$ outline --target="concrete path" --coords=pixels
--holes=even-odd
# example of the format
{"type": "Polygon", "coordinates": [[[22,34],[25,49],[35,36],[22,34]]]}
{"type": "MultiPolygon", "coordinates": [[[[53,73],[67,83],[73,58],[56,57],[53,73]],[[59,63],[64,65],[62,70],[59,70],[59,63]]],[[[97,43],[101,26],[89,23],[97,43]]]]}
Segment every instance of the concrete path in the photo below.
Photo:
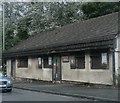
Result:
{"type": "Polygon", "coordinates": [[[84,85],[72,84],[65,83],[59,84],[60,83],[55,84],[51,83],[31,83],[23,82],[25,83],[21,82],[15,82],[14,85],[15,88],[27,90],[42,92],[54,94],[63,95],[76,97],[85,98],[96,100],[109,101],[120,101],[119,95],[120,91],[118,88],[109,86],[88,86],[84,85]]]}

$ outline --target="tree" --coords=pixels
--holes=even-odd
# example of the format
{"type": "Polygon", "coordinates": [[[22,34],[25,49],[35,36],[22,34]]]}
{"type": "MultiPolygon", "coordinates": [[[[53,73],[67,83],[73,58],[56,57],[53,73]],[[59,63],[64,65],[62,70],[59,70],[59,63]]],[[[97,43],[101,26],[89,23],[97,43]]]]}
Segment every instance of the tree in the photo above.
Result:
{"type": "Polygon", "coordinates": [[[50,7],[51,14],[55,20],[57,24],[55,25],[59,26],[63,26],[70,23],[74,22],[81,19],[81,15],[79,15],[80,5],[82,3],[78,2],[80,3],[72,2],[73,3],[69,2],[65,2],[67,3],[61,2],[63,3],[56,2],[58,3],[51,4],[50,7]]]}
{"type": "Polygon", "coordinates": [[[63,3],[57,2],[53,3],[51,2],[47,3],[43,3],[39,2],[40,3],[36,3],[26,4],[29,5],[29,9],[28,12],[26,12],[25,16],[18,20],[17,28],[18,34],[16,35],[20,36],[20,34],[23,38],[21,39],[27,39],[23,37],[25,36],[22,36],[23,28],[25,33],[26,30],[26,33],[27,37],[35,33],[41,32],[43,31],[52,30],[56,28],[56,27],[60,27],[69,23],[75,22],[76,21],[80,19],[80,16],[78,10],[79,12],[80,7],[80,3],[63,3]]]}
{"type": "Polygon", "coordinates": [[[16,2],[18,3],[12,2],[6,2],[4,3],[5,7],[4,5],[5,11],[4,9],[5,13],[5,19],[4,17],[5,21],[5,24],[4,22],[5,26],[5,49],[8,49],[18,43],[20,40],[16,34],[17,32],[17,23],[20,18],[23,17],[23,13],[27,12],[26,11],[26,8],[25,10],[23,9],[27,6],[26,5],[25,3],[16,2]]]}
{"type": "Polygon", "coordinates": [[[100,16],[114,12],[120,11],[120,7],[119,4],[120,6],[119,2],[89,2],[87,3],[83,3],[81,6],[81,10],[82,10],[84,15],[83,18],[83,19],[87,19],[96,17],[100,16]]]}

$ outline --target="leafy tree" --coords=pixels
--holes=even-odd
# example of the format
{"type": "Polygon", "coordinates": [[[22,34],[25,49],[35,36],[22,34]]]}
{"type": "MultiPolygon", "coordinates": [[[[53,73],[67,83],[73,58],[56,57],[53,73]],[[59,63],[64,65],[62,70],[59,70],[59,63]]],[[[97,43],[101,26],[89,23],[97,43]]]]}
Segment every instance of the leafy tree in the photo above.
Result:
{"type": "Polygon", "coordinates": [[[120,3],[118,2],[90,2],[86,3],[83,3],[81,6],[81,10],[82,10],[84,15],[83,18],[86,19],[92,18],[107,14],[114,12],[120,11],[120,5],[119,7],[120,3]]]}
{"type": "Polygon", "coordinates": [[[6,2],[4,3],[5,7],[4,5],[5,10],[4,8],[5,15],[4,20],[5,18],[5,24],[4,22],[5,26],[5,49],[8,49],[13,46],[19,41],[21,41],[17,38],[19,37],[16,37],[17,29],[17,23],[21,16],[22,18],[23,16],[23,12],[25,11],[24,8],[25,8],[25,4],[23,3],[8,2],[6,2]]]}
{"type": "Polygon", "coordinates": [[[78,11],[80,10],[80,5],[81,3],[72,2],[74,3],[67,2],[65,3],[61,2],[63,3],[56,2],[58,3],[51,4],[50,8],[51,14],[54,18],[57,24],[55,25],[60,26],[62,26],[76,21],[80,19],[80,16],[78,11]]]}
{"type": "MultiPolygon", "coordinates": [[[[80,19],[80,16],[78,12],[80,7],[77,5],[80,5],[80,3],[61,3],[57,2],[53,3],[52,2],[48,3],[33,3],[28,5],[30,6],[29,10],[24,17],[23,17],[18,21],[18,25],[19,29],[18,27],[19,32],[21,32],[20,28],[24,29],[23,28],[23,27],[27,29],[26,30],[28,34],[28,36],[33,34],[34,32],[37,33],[35,32],[40,32],[48,30],[52,30],[57,27],[60,27],[69,23],[76,21],[80,19]],[[30,11],[32,12],[29,12],[30,11]]],[[[22,35],[22,33],[17,33],[20,34],[22,35]]]]}

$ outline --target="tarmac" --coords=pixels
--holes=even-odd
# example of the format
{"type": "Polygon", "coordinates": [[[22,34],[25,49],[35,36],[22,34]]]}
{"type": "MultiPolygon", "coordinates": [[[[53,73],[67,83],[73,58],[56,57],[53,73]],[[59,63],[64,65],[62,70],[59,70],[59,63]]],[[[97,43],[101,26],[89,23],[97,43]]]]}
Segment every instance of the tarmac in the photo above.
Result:
{"type": "Polygon", "coordinates": [[[120,92],[120,88],[113,86],[97,85],[85,85],[70,83],[59,83],[43,82],[14,82],[13,87],[14,88],[20,89],[33,91],[47,93],[59,95],[72,96],[72,97],[85,98],[93,100],[102,101],[112,101],[116,102],[114,101],[120,102],[119,94],[120,92]]]}

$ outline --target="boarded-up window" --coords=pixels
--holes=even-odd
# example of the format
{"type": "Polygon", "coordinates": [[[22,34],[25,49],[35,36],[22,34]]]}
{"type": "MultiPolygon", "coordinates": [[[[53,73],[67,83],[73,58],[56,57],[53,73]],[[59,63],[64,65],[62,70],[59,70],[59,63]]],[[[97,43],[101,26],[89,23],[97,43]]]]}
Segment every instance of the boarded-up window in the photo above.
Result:
{"type": "Polygon", "coordinates": [[[52,57],[45,57],[44,56],[43,61],[44,68],[52,68],[52,57]]]}
{"type": "Polygon", "coordinates": [[[17,64],[18,68],[28,68],[28,58],[26,57],[24,58],[19,58],[18,61],[18,66],[17,64]]]}
{"type": "Polygon", "coordinates": [[[96,51],[98,52],[91,52],[91,68],[94,69],[108,69],[109,65],[109,59],[108,52],[102,52],[96,51]]]}
{"type": "Polygon", "coordinates": [[[76,58],[76,68],[79,69],[84,69],[85,67],[85,55],[77,55],[76,58]]]}
{"type": "Polygon", "coordinates": [[[75,54],[73,55],[75,56],[70,56],[70,63],[71,69],[84,69],[85,67],[85,55],[86,54],[82,53],[77,54],[79,53],[75,54]]]}

